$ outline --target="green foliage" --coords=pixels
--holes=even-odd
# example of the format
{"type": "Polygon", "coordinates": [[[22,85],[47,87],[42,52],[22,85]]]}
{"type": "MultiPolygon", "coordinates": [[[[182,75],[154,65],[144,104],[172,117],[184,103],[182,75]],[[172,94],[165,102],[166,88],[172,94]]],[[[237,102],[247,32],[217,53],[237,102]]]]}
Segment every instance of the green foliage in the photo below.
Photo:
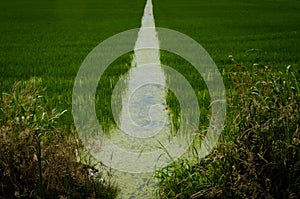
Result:
{"type": "Polygon", "coordinates": [[[299,36],[300,2],[295,0],[280,0],[276,1],[264,0],[215,0],[211,1],[205,0],[201,1],[197,0],[153,0],[153,5],[155,21],[157,27],[163,27],[173,29],[186,34],[195,40],[206,49],[216,63],[222,73],[223,68],[227,71],[235,68],[229,68],[230,63],[227,58],[229,54],[234,54],[238,60],[242,60],[244,65],[250,66],[253,62],[265,65],[276,63],[273,67],[279,68],[288,64],[299,66],[300,38],[299,36]],[[254,50],[257,51],[254,56],[254,50]]]}
{"type": "MultiPolygon", "coordinates": [[[[161,55],[161,60],[162,64],[166,65],[171,67],[179,73],[182,74],[192,87],[197,98],[200,109],[199,126],[199,130],[209,124],[207,116],[211,112],[210,107],[210,97],[208,92],[207,87],[202,77],[198,72],[191,64],[181,57],[175,54],[165,51],[160,51],[161,55]]],[[[171,127],[173,128],[172,132],[177,132],[179,128],[181,119],[181,110],[179,101],[173,91],[168,90],[166,98],[168,109],[170,116],[171,127]]],[[[178,93],[187,93],[182,86],[182,82],[178,81],[178,79],[171,76],[165,71],[166,81],[167,85],[172,85],[176,89],[178,93]]],[[[192,108],[188,110],[188,112],[193,113],[196,111],[192,108]]],[[[188,98],[192,98],[194,96],[186,96],[188,100],[188,98]]]]}
{"type": "MultiPolygon", "coordinates": [[[[116,123],[115,119],[119,119],[113,117],[112,108],[111,110],[112,104],[116,107],[115,110],[120,112],[121,108],[121,100],[123,93],[118,93],[117,100],[116,102],[112,102],[113,90],[121,76],[128,72],[131,67],[132,53],[127,53],[116,60],[106,69],[99,82],[96,93],[95,102],[96,111],[97,117],[102,128],[105,133],[109,132],[109,130],[115,127],[116,123]]],[[[126,82],[124,82],[124,91],[126,88],[126,82]]],[[[120,114],[115,114],[118,115],[120,114]]]]}
{"type": "Polygon", "coordinates": [[[276,74],[267,67],[255,69],[253,73],[244,70],[241,65],[237,64],[237,72],[230,74],[234,89],[228,93],[229,112],[223,138],[218,147],[210,155],[203,159],[194,161],[182,160],[173,163],[157,172],[156,176],[159,180],[158,194],[163,198],[296,198],[300,196],[300,131],[299,127],[300,121],[300,97],[299,80],[292,71],[289,65],[286,72],[276,74]]]}
{"type": "MultiPolygon", "coordinates": [[[[144,1],[132,1],[114,0],[110,1],[104,0],[63,0],[53,0],[49,1],[29,0],[25,2],[22,0],[16,0],[12,1],[1,1],[0,8],[0,92],[8,92],[14,82],[19,81],[26,80],[34,76],[41,77],[47,89],[44,94],[50,106],[55,107],[60,110],[72,110],[72,91],[75,78],[81,64],[90,51],[103,41],[117,33],[130,29],[139,27],[144,5],[144,1]]],[[[73,120],[71,111],[67,111],[58,122],[60,126],[73,124],[73,120]]],[[[120,64],[118,68],[121,71],[128,66],[120,64]]]]}
{"type": "MultiPolygon", "coordinates": [[[[227,92],[228,104],[226,125],[217,149],[211,155],[201,160],[179,160],[158,171],[156,175],[159,181],[157,194],[163,198],[278,198],[299,197],[300,182],[299,177],[299,94],[299,30],[298,26],[300,2],[291,0],[283,1],[237,1],[203,1],[189,0],[185,1],[163,0],[153,0],[156,26],[170,28],[185,33],[194,39],[206,49],[216,63],[223,77],[227,92]],[[242,60],[242,63],[238,63],[233,59],[242,60]],[[285,66],[292,65],[286,72],[285,66]],[[229,54],[235,54],[234,58],[229,54]],[[268,66],[267,70],[264,66],[268,66]]],[[[162,60],[164,64],[174,68],[187,78],[193,87],[200,102],[204,93],[201,88],[202,84],[199,77],[193,77],[196,73],[176,57],[162,53],[162,60]]],[[[209,111],[207,107],[208,97],[204,98],[199,106],[204,108],[200,124],[204,124],[200,129],[206,127],[205,117],[209,116],[209,111]]],[[[180,112],[173,96],[168,94],[167,101],[172,113],[180,112]]]]}
{"type": "Polygon", "coordinates": [[[82,147],[73,131],[68,132],[56,127],[56,122],[65,111],[61,113],[49,108],[45,99],[41,95],[45,89],[41,87],[41,79],[33,78],[26,82],[19,82],[14,85],[10,93],[3,93],[1,101],[0,140],[0,196],[6,198],[110,198],[115,198],[118,192],[118,190],[112,181],[104,182],[101,173],[97,172],[95,168],[76,161],[77,157],[75,152],[81,149],[82,147]],[[95,177],[91,176],[90,171],[94,171],[95,177]]]}

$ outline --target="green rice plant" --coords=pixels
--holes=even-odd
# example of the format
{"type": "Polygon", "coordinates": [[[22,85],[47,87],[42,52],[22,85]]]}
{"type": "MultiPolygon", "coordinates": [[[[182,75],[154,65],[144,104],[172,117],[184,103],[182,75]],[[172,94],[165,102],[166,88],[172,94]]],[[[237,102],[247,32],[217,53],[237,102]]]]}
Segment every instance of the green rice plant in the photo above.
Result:
{"type": "MultiPolygon", "coordinates": [[[[253,63],[273,66],[273,71],[278,70],[285,70],[284,67],[289,64],[299,68],[300,37],[299,36],[300,2],[293,0],[279,1],[259,0],[247,0],[243,1],[235,0],[222,0],[208,1],[188,0],[184,1],[178,0],[153,0],[153,4],[155,23],[157,27],[163,27],[172,29],[186,34],[195,40],[205,48],[219,68],[220,72],[234,70],[227,55],[234,54],[236,59],[242,61],[240,64],[248,66],[250,70],[253,63]]],[[[224,79],[227,88],[230,84],[229,79],[224,79]]]]}
{"type": "MultiPolygon", "coordinates": [[[[208,115],[211,111],[210,106],[210,98],[206,84],[201,75],[191,64],[181,57],[175,54],[166,51],[160,50],[161,58],[161,62],[166,66],[171,67],[179,73],[184,76],[184,77],[189,83],[193,89],[195,94],[197,97],[200,110],[199,125],[198,129],[203,130],[203,128],[209,124],[208,115]]],[[[180,103],[175,94],[172,90],[168,89],[166,100],[169,113],[170,117],[170,120],[173,132],[177,132],[179,128],[181,119],[181,110],[180,103]]],[[[166,85],[171,85],[177,89],[177,92],[187,93],[182,86],[182,82],[168,74],[167,70],[165,71],[166,81],[166,85]]],[[[196,111],[192,108],[191,109],[187,111],[192,112],[196,111]]],[[[189,96],[186,97],[189,98],[189,96]]]]}
{"type": "Polygon", "coordinates": [[[1,101],[0,128],[0,142],[1,146],[0,153],[0,196],[4,198],[100,198],[115,198],[118,192],[117,188],[111,180],[105,181],[102,177],[101,172],[97,172],[95,168],[76,161],[76,151],[80,150],[82,147],[74,131],[57,128],[56,122],[65,111],[59,112],[48,107],[46,99],[41,95],[45,90],[41,85],[42,80],[38,78],[33,78],[28,81],[15,83],[10,93],[3,93],[1,101]]]}
{"type": "MultiPolygon", "coordinates": [[[[48,104],[60,110],[69,110],[57,121],[59,126],[69,125],[73,125],[73,119],[71,111],[72,107],[72,91],[76,75],[82,63],[87,55],[100,43],[106,39],[116,34],[129,29],[140,27],[140,22],[145,2],[143,1],[131,1],[115,0],[111,1],[101,0],[76,0],[72,1],[68,0],[64,1],[58,0],[49,1],[29,0],[26,3],[22,0],[17,0],[13,1],[2,1],[0,7],[0,92],[8,92],[14,82],[26,80],[34,76],[43,78],[42,84],[48,87],[44,94],[48,104]]],[[[123,64],[118,70],[123,71],[123,64]]]]}
{"type": "Polygon", "coordinates": [[[157,193],[162,198],[296,198],[300,197],[300,131],[299,127],[300,121],[300,99],[299,78],[292,67],[288,66],[285,72],[274,73],[268,66],[264,67],[258,66],[251,72],[244,70],[241,64],[234,64],[238,71],[230,75],[233,83],[233,89],[228,97],[229,111],[225,129],[218,146],[209,156],[199,160],[179,160],[156,172],[156,176],[159,180],[157,193]]]}
{"type": "MultiPolygon", "coordinates": [[[[126,54],[121,56],[110,65],[104,72],[99,82],[96,93],[95,102],[96,112],[98,120],[104,132],[108,133],[112,129],[116,127],[116,123],[119,118],[114,118],[112,111],[112,105],[114,106],[116,111],[116,115],[119,115],[122,109],[121,100],[123,93],[116,93],[120,96],[115,97],[117,98],[115,102],[112,102],[113,91],[120,78],[127,72],[128,72],[131,67],[132,57],[132,52],[126,54]]],[[[126,90],[126,82],[124,82],[124,90],[126,90]]]]}

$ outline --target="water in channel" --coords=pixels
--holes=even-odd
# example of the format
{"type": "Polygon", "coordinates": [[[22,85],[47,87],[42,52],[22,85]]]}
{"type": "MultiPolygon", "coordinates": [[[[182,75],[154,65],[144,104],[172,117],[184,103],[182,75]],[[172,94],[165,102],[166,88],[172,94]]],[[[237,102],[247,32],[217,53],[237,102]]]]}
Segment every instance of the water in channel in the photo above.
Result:
{"type": "MultiPolygon", "coordinates": [[[[159,43],[155,27],[152,4],[151,0],[147,0],[141,26],[135,46],[134,51],[134,56],[132,62],[132,67],[127,74],[122,77],[116,85],[113,92],[117,95],[123,92],[121,105],[121,110],[114,110],[115,106],[112,106],[114,116],[119,128],[110,134],[111,145],[118,146],[117,151],[113,147],[111,150],[111,163],[110,167],[114,168],[113,175],[121,189],[120,198],[153,198],[152,192],[155,186],[155,180],[151,177],[155,169],[155,161],[159,162],[158,158],[162,145],[167,145],[170,137],[170,131],[169,115],[166,108],[166,80],[161,65],[160,60],[159,43]],[[124,81],[127,86],[124,91],[124,81]],[[116,152],[120,150],[122,153],[116,152]]],[[[111,100],[114,101],[114,93],[111,100]]]]}

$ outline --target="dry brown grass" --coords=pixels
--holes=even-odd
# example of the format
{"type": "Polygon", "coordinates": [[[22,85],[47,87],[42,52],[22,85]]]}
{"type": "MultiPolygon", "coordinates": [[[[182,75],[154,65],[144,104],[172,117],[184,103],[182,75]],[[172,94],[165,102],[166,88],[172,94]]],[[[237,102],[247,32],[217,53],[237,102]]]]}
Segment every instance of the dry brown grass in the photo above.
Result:
{"type": "Polygon", "coordinates": [[[225,128],[223,132],[223,138],[220,142],[218,147],[207,157],[203,159],[194,161],[186,160],[181,160],[172,164],[157,172],[156,177],[160,179],[158,194],[163,198],[276,198],[280,199],[285,198],[300,198],[300,95],[299,80],[294,73],[290,72],[276,74],[267,67],[255,71],[251,73],[241,69],[235,73],[230,74],[234,87],[229,94],[228,101],[228,116],[225,128]]]}
{"type": "Polygon", "coordinates": [[[3,94],[1,102],[0,139],[0,198],[115,198],[118,192],[117,186],[108,179],[103,181],[100,171],[95,178],[89,174],[88,169],[96,170],[95,168],[76,161],[76,156],[75,151],[82,148],[78,140],[75,132],[71,130],[63,130],[56,127],[56,121],[62,113],[57,112],[55,109],[50,109],[46,104],[46,100],[41,95],[44,90],[41,86],[41,80],[35,78],[25,82],[19,82],[15,84],[9,94],[3,94]]]}

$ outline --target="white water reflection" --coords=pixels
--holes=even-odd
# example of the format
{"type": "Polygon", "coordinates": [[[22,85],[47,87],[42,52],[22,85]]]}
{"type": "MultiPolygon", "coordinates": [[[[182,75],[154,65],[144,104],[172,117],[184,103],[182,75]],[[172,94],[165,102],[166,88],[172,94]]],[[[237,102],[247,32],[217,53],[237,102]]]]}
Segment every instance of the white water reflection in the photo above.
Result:
{"type": "MultiPolygon", "coordinates": [[[[134,56],[131,70],[115,85],[112,101],[114,97],[120,93],[123,93],[122,98],[122,111],[114,110],[116,106],[112,106],[113,113],[118,126],[121,131],[114,132],[110,135],[115,144],[124,150],[136,153],[148,153],[157,150],[161,144],[168,145],[170,133],[169,115],[166,106],[166,82],[164,74],[162,70],[160,61],[159,44],[155,27],[151,0],[148,0],[144,10],[144,15],[142,19],[142,25],[139,31],[134,50],[134,56]],[[122,91],[124,83],[126,81],[127,89],[122,91]],[[116,115],[118,113],[121,115],[116,115]]],[[[151,198],[155,183],[150,179],[156,168],[148,168],[147,173],[140,171],[134,174],[125,172],[115,171],[116,178],[121,190],[120,198],[151,198]]],[[[153,159],[149,158],[142,161],[146,169],[148,165],[153,165],[153,159]]],[[[134,171],[135,165],[128,165],[129,170],[134,171]]],[[[123,159],[119,162],[124,162],[124,157],[119,157],[123,159]]]]}
{"type": "Polygon", "coordinates": [[[119,126],[127,135],[140,138],[147,138],[151,137],[160,132],[164,127],[169,126],[168,114],[166,110],[166,100],[165,79],[160,66],[158,65],[148,65],[144,66],[138,66],[132,69],[129,73],[129,78],[127,83],[128,87],[122,99],[122,110],[121,112],[119,126]]]}

